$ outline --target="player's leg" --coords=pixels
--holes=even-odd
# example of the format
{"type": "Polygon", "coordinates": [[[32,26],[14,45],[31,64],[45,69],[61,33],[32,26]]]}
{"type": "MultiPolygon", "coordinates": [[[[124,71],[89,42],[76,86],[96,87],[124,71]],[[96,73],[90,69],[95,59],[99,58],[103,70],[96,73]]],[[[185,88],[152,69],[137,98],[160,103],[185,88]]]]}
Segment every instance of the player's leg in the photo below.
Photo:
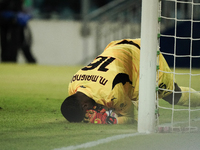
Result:
{"type": "MultiPolygon", "coordinates": [[[[191,88],[187,87],[184,87],[180,86],[180,87],[175,83],[174,87],[175,87],[174,91],[178,93],[174,93],[174,104],[185,106],[189,106],[189,101],[190,103],[190,106],[200,106],[200,93],[199,93],[195,90],[191,88]],[[190,98],[190,101],[189,100],[190,98]]],[[[164,97],[163,98],[163,99],[171,104],[173,104],[173,93],[169,94],[168,96],[164,97]]]]}
{"type": "Polygon", "coordinates": [[[168,65],[165,59],[161,53],[160,52],[159,59],[159,70],[157,78],[159,89],[158,93],[158,97],[161,99],[163,99],[171,104],[177,104],[181,96],[181,90],[177,84],[175,83],[174,79],[174,75],[171,71],[171,70],[168,65]],[[177,92],[172,92],[173,90],[177,92]],[[174,100],[173,102],[173,98],[174,96],[174,100]],[[178,93],[179,91],[180,93],[178,93]]]}
{"type": "Polygon", "coordinates": [[[8,32],[8,27],[4,25],[0,25],[0,40],[1,48],[0,46],[1,52],[1,61],[4,62],[8,61],[8,56],[7,45],[8,41],[7,38],[8,40],[7,36],[8,32]]]}
{"type": "Polygon", "coordinates": [[[179,86],[175,83],[174,84],[174,91],[178,93],[174,93],[174,96],[173,93],[171,93],[168,95],[164,97],[163,98],[163,99],[171,104],[177,104],[182,96],[181,90],[179,86]],[[173,100],[173,96],[174,98],[174,103],[173,100]]]}
{"type": "Polygon", "coordinates": [[[179,105],[188,106],[189,104],[189,98],[190,100],[190,106],[200,106],[200,93],[199,93],[193,89],[192,88],[179,86],[175,83],[174,79],[174,75],[171,73],[170,73],[171,71],[166,61],[162,55],[163,54],[160,54],[159,59],[159,64],[161,72],[159,74],[159,79],[158,77],[159,82],[159,86],[160,90],[158,91],[159,95],[159,98],[161,98],[165,100],[171,104],[175,104],[179,105]],[[174,90],[174,96],[172,92],[166,91],[168,90],[174,90]],[[174,103],[173,100],[173,96],[174,98],[174,103]],[[163,71],[165,72],[162,72],[163,71]],[[168,73],[165,73],[166,72],[168,73]]]}
{"type": "Polygon", "coordinates": [[[15,25],[11,26],[9,30],[10,30],[9,33],[10,31],[10,36],[8,45],[9,55],[9,61],[12,62],[17,62],[18,48],[19,50],[20,44],[20,33],[19,26],[13,26],[15,25]]]}
{"type": "Polygon", "coordinates": [[[26,26],[27,27],[21,27],[20,30],[21,46],[21,49],[25,57],[27,62],[30,63],[36,63],[36,60],[33,56],[31,51],[32,37],[30,29],[26,26]]]}
{"type": "Polygon", "coordinates": [[[179,100],[177,104],[178,105],[188,106],[189,105],[189,101],[190,102],[190,106],[200,106],[200,93],[193,89],[188,87],[184,87],[180,86],[180,87],[182,94],[182,95],[179,100]],[[190,98],[190,101],[189,100],[190,98]]]}

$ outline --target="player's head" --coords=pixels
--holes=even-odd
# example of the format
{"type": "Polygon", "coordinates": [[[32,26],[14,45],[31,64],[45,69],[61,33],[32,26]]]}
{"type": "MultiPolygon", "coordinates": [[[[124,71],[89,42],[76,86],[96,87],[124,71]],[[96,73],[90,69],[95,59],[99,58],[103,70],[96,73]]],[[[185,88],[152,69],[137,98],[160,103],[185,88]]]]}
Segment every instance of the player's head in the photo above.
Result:
{"type": "Polygon", "coordinates": [[[92,109],[95,104],[94,100],[90,98],[84,94],[80,92],[78,92],[75,94],[70,96],[65,99],[61,106],[61,112],[64,117],[70,122],[81,122],[85,116],[86,110],[92,109]]]}

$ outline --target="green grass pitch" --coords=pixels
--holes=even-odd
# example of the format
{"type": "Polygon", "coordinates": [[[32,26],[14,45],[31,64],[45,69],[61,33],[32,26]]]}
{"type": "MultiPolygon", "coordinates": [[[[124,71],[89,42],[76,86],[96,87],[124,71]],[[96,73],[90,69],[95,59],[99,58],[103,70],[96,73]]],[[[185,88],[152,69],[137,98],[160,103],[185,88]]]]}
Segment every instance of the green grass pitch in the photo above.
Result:
{"type": "MultiPolygon", "coordinates": [[[[52,150],[56,148],[67,147],[73,145],[79,145],[87,142],[94,141],[116,135],[130,133],[137,133],[137,125],[99,125],[79,123],[68,123],[62,116],[60,112],[60,106],[62,102],[67,96],[68,85],[73,75],[81,66],[51,66],[8,64],[0,64],[0,150],[52,150]]],[[[170,135],[166,134],[154,134],[128,138],[97,146],[89,149],[112,149],[122,149],[123,146],[126,149],[141,148],[150,145],[154,145],[158,140],[167,138],[168,136],[172,139],[170,135]],[[146,145],[140,143],[145,140],[146,141],[146,145]],[[153,138],[157,140],[156,141],[152,144],[153,138]]],[[[195,78],[193,84],[197,90],[200,90],[199,84],[200,80],[199,78],[195,78]]],[[[186,80],[182,77],[177,79],[178,82],[182,82],[184,84],[188,84],[182,81],[186,80]]],[[[186,136],[185,140],[186,140],[191,136],[186,136]]],[[[180,135],[174,135],[175,137],[180,135]]],[[[196,71],[200,72],[200,70],[196,71]]]]}

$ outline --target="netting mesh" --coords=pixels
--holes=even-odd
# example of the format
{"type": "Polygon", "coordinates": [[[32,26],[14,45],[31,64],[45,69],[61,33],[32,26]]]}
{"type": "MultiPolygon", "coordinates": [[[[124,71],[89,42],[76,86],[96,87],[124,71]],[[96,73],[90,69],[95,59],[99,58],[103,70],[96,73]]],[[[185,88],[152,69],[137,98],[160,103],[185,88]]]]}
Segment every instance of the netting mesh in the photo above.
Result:
{"type": "MultiPolygon", "coordinates": [[[[163,89],[157,82],[157,91],[163,90],[168,91],[173,93],[173,101],[172,105],[162,100],[157,99],[156,103],[157,107],[157,128],[159,132],[179,131],[180,132],[186,131],[189,132],[199,130],[200,126],[200,106],[191,106],[191,97],[192,93],[200,93],[200,49],[199,51],[200,43],[200,0],[162,0],[160,3],[160,8],[161,10],[159,19],[160,27],[159,42],[160,48],[159,46],[158,56],[160,50],[163,55],[170,66],[172,72],[164,72],[158,68],[157,75],[158,77],[160,73],[166,73],[173,74],[173,81],[177,83],[178,85],[195,89],[196,91],[189,90],[183,92],[189,93],[189,104],[186,106],[174,105],[174,94],[179,92],[172,90],[163,89]]],[[[159,58],[158,63],[159,65],[159,58]]]]}

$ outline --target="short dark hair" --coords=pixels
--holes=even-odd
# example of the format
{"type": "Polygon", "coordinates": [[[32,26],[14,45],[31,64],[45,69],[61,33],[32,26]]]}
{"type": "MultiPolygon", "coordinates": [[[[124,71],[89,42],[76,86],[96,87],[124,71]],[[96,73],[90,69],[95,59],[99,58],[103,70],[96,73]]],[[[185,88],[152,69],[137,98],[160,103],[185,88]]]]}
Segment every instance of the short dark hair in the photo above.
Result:
{"type": "Polygon", "coordinates": [[[66,98],[62,104],[61,107],[61,112],[64,117],[70,122],[80,122],[82,121],[84,117],[84,113],[82,109],[81,105],[79,101],[79,99],[78,99],[76,94],[72,95],[66,98]]]}

